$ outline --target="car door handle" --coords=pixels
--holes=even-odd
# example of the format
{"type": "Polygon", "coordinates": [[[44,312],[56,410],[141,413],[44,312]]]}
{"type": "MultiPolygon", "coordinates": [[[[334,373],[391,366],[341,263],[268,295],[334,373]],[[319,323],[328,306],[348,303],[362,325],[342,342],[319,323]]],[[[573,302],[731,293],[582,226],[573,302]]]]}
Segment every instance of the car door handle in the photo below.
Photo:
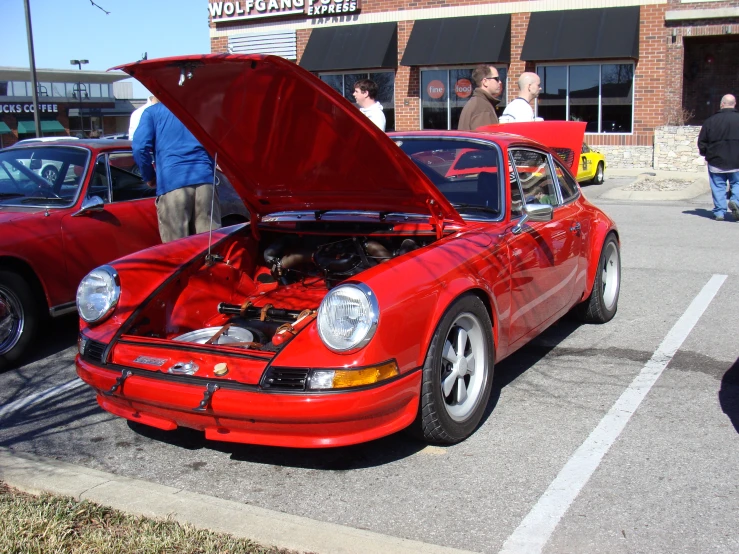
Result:
{"type": "Polygon", "coordinates": [[[570,229],[570,231],[574,232],[578,232],[581,230],[581,226],[579,222],[576,222],[570,229]]]}

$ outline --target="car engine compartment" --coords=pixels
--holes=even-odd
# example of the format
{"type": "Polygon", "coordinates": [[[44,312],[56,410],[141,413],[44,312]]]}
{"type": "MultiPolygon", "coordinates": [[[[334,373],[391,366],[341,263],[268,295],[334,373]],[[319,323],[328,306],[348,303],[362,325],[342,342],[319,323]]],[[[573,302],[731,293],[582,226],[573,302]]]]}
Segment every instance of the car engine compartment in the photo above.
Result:
{"type": "Polygon", "coordinates": [[[422,248],[437,240],[434,232],[396,232],[371,228],[360,234],[308,233],[263,231],[258,242],[245,227],[220,242],[208,256],[202,256],[173,276],[163,288],[143,306],[128,325],[127,336],[139,336],[211,347],[257,351],[273,355],[315,319],[319,305],[329,290],[373,267],[422,248]]]}

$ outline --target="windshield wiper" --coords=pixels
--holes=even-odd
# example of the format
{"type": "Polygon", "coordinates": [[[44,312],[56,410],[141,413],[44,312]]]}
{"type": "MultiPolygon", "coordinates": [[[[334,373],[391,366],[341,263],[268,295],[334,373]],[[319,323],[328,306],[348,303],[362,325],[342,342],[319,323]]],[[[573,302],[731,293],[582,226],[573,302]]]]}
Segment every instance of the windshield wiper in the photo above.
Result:
{"type": "Polygon", "coordinates": [[[22,196],[24,196],[24,194],[22,193],[0,193],[0,198],[14,198],[22,196]]]}
{"type": "Polygon", "coordinates": [[[65,198],[51,197],[25,197],[20,203],[34,203],[38,202],[45,203],[60,204],[58,203],[66,204],[69,200],[65,198]]]}
{"type": "Polygon", "coordinates": [[[478,205],[462,203],[452,203],[453,207],[458,209],[460,208],[466,211],[471,210],[475,210],[493,214],[498,215],[501,213],[496,209],[478,205]]]}

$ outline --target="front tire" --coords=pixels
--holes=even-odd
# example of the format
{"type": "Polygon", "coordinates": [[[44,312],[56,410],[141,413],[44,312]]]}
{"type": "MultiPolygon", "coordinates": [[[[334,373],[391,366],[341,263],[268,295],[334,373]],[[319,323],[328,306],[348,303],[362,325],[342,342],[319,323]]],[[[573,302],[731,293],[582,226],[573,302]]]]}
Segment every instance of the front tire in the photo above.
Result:
{"type": "Polygon", "coordinates": [[[19,274],[9,271],[0,271],[0,370],[13,365],[24,355],[40,323],[40,305],[28,283],[19,274]]]}
{"type": "Polygon", "coordinates": [[[609,234],[605,241],[601,251],[592,291],[590,297],[577,307],[577,314],[581,320],[587,323],[605,323],[611,320],[616,314],[620,289],[620,282],[621,270],[619,245],[615,235],[609,234]]]}
{"type": "Polygon", "coordinates": [[[492,388],[494,349],[491,320],[482,301],[473,295],[467,295],[462,297],[449,308],[439,323],[433,337],[424,363],[420,402],[418,414],[411,430],[417,437],[429,442],[445,444],[454,444],[467,438],[477,427],[486,409],[492,388]]]}
{"type": "Polygon", "coordinates": [[[604,181],[604,166],[603,162],[599,162],[594,176],[592,180],[593,185],[594,184],[602,184],[604,181]]]}

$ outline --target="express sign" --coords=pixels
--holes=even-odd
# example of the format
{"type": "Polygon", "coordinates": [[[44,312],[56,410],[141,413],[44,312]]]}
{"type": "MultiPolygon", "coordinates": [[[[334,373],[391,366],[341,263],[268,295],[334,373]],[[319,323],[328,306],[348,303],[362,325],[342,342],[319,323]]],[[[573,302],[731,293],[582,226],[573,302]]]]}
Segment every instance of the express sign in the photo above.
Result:
{"type": "Polygon", "coordinates": [[[216,1],[209,3],[210,14],[213,21],[241,20],[271,17],[301,16],[314,17],[331,16],[358,13],[361,9],[360,0],[241,0],[239,1],[216,1]]]}
{"type": "MultiPolygon", "coordinates": [[[[34,113],[34,107],[32,103],[27,104],[0,104],[0,113],[34,113]]],[[[58,113],[58,104],[38,104],[39,112],[54,113],[58,113]]]]}

